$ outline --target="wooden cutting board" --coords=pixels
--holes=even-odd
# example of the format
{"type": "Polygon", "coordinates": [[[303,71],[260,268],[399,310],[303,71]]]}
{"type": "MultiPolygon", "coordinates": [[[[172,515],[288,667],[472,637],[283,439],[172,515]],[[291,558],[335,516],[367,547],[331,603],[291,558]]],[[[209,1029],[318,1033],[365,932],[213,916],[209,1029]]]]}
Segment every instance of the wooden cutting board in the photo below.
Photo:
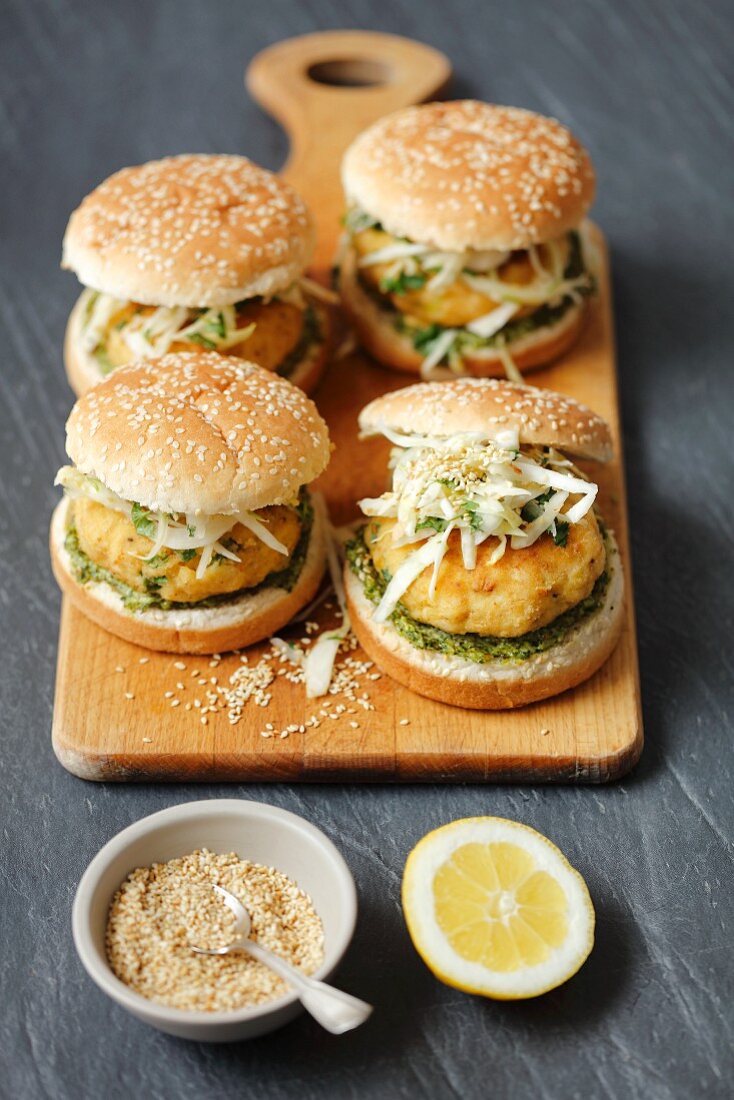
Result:
{"type": "MultiPolygon", "coordinates": [[[[600,292],[579,345],[561,362],[531,377],[535,384],[568,393],[604,415],[611,422],[617,447],[616,460],[592,474],[601,484],[600,506],[617,535],[626,569],[627,611],[625,631],[612,658],[590,681],[573,691],[518,711],[487,713],[457,709],[423,699],[361,664],[367,660],[358,649],[349,655],[347,695],[307,701],[302,685],[280,675],[263,691],[271,698],[265,707],[250,699],[234,724],[225,710],[204,711],[242,661],[239,655],[225,655],[221,661],[149,653],[103,632],[64,601],[61,622],[53,732],[54,749],[63,766],[80,777],[97,780],[502,780],[602,782],[621,776],[635,763],[643,746],[607,253],[599,230],[600,292]]],[[[246,83],[252,95],[286,127],[293,151],[284,172],[309,202],[320,228],[315,273],[325,279],[335,251],[342,203],[338,167],[342,152],[358,131],[387,111],[440,94],[451,73],[447,58],[426,46],[389,35],[338,30],[279,43],[256,57],[247,71],[246,83]]],[[[315,396],[337,446],[331,465],[319,483],[337,524],[355,518],[358,497],[377,494],[384,488],[386,449],[382,442],[356,442],[356,417],[361,407],[378,394],[405,384],[407,378],[381,369],[359,353],[332,364],[315,396]]],[[[249,666],[257,665],[268,645],[248,651],[249,666]]],[[[315,617],[327,623],[329,610],[315,617]]]]}

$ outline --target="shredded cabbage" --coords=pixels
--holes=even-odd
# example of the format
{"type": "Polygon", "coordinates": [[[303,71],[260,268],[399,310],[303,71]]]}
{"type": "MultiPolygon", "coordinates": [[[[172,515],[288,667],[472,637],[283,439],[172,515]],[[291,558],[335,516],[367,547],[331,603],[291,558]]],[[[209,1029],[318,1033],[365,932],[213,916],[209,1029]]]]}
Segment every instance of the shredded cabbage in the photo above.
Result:
{"type": "Polygon", "coordinates": [[[201,579],[214,553],[235,562],[242,560],[220,541],[237,523],[242,524],[267,546],[285,556],[289,556],[288,548],[275,537],[254,513],[245,511],[229,515],[219,514],[211,515],[187,514],[183,519],[169,514],[145,509],[126,500],[109,489],[97,478],[83,473],[74,467],[64,466],[57,472],[55,484],[62,486],[66,495],[73,499],[84,497],[97,501],[106,507],[123,514],[139,527],[142,523],[146,528],[143,534],[151,540],[151,550],[140,557],[144,560],[151,560],[164,548],[177,551],[190,550],[202,550],[196,572],[197,578],[201,579]],[[148,524],[155,525],[155,534],[148,531],[148,524]]]}
{"type": "Polygon", "coordinates": [[[126,302],[98,292],[87,289],[83,293],[83,330],[82,343],[85,350],[91,352],[102,342],[112,316],[126,306],[126,302]]]}
{"type": "Polygon", "coordinates": [[[599,487],[579,476],[568,459],[552,448],[519,448],[517,431],[505,430],[493,438],[482,437],[481,433],[461,433],[446,437],[431,437],[394,432],[382,425],[377,427],[395,446],[392,458],[393,475],[392,488],[379,497],[360,500],[361,512],[370,517],[389,517],[396,521],[390,532],[394,545],[417,547],[397,567],[374,614],[376,622],[386,621],[407,589],[426,568],[433,569],[428,594],[433,595],[452,530],[459,533],[464,567],[469,570],[476,568],[476,550],[489,536],[498,540],[489,557],[490,565],[500,560],[509,544],[514,549],[526,549],[546,532],[557,537],[557,523],[578,524],[593,506],[599,487]],[[578,498],[563,512],[570,497],[578,498]]]}
{"type": "MultiPolygon", "coordinates": [[[[237,308],[234,304],[210,309],[195,309],[184,307],[159,307],[149,314],[138,308],[131,316],[123,318],[119,325],[120,337],[136,358],[146,358],[165,354],[174,342],[188,342],[210,349],[224,352],[246,341],[256,329],[254,324],[238,327],[237,308]]],[[[82,317],[82,343],[87,352],[92,353],[105,346],[113,317],[129,308],[132,303],[87,289],[83,294],[84,306],[82,317]]],[[[333,303],[335,295],[307,278],[275,296],[302,309],[307,308],[300,286],[315,297],[333,303]]]]}

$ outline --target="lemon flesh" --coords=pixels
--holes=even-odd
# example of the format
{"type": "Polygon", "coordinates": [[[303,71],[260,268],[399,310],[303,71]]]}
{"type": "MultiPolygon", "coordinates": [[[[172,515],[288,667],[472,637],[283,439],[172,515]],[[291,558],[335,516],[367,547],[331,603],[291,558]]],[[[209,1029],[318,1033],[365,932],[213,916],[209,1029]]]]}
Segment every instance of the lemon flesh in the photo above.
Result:
{"type": "Polygon", "coordinates": [[[497,818],[475,818],[455,822],[424,836],[408,858],[403,883],[403,905],[410,934],[418,951],[439,979],[466,991],[503,999],[534,997],[564,982],[579,969],[593,946],[594,911],[585,883],[552,842],[527,826],[497,818]]]}

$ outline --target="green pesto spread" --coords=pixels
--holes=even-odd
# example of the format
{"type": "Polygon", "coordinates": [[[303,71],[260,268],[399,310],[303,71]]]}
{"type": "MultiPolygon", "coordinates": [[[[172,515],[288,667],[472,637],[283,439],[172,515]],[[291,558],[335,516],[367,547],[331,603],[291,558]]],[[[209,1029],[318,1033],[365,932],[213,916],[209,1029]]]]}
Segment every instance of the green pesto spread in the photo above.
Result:
{"type": "MultiPolygon", "coordinates": [[[[546,626],[514,638],[486,636],[473,633],[451,634],[437,627],[420,622],[413,618],[402,603],[398,603],[389,620],[401,636],[418,649],[427,649],[479,663],[494,661],[516,663],[527,660],[563,641],[572,629],[602,606],[609,582],[609,573],[605,570],[597,580],[590,595],[546,626]]],[[[346,546],[346,556],[352,571],[362,584],[365,596],[376,605],[384,593],[390,577],[377,571],[364,539],[364,527],[346,546]]]]}
{"type": "MultiPolygon", "coordinates": [[[[69,555],[75,579],[81,584],[92,582],[105,583],[115,590],[121,598],[126,609],[132,612],[138,612],[150,609],[171,610],[215,607],[238,598],[245,592],[251,595],[271,586],[290,592],[294,587],[302,571],[306,559],[313,521],[313,507],[306,489],[302,487],[296,509],[301,522],[301,534],[287,565],[281,570],[272,572],[255,586],[232,593],[227,593],[191,603],[170,601],[161,598],[157,591],[165,582],[165,575],[144,577],[145,593],[133,588],[111,571],[92,561],[80,546],[76,527],[72,524],[66,529],[65,548],[69,555]]],[[[163,549],[148,565],[161,565],[173,555],[177,555],[184,561],[190,560],[191,551],[186,550],[181,552],[163,549]]],[[[215,555],[208,568],[217,568],[217,561],[224,560],[221,555],[215,555]]]]}

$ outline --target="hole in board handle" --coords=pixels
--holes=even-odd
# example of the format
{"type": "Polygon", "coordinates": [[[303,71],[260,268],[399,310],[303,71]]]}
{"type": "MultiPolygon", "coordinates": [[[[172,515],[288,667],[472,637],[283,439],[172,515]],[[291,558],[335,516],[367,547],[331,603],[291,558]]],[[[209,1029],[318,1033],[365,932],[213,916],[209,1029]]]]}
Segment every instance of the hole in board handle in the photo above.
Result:
{"type": "Polygon", "coordinates": [[[312,63],[307,70],[307,76],[316,83],[336,87],[369,87],[387,84],[392,78],[392,71],[386,63],[368,58],[357,58],[341,59],[340,58],[312,63]]]}

